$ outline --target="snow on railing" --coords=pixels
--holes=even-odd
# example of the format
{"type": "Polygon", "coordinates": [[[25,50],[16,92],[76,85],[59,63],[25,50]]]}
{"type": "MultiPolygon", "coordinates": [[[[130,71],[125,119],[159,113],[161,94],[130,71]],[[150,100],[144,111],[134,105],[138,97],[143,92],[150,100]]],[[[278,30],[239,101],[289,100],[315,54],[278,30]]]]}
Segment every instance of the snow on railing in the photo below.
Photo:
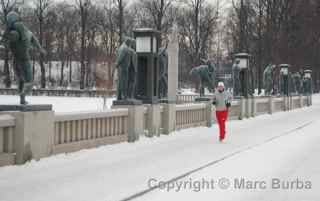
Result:
{"type": "Polygon", "coordinates": [[[108,111],[93,113],[81,113],[59,114],[55,116],[54,152],[55,153],[70,152],[79,150],[87,148],[96,147],[102,145],[112,144],[122,142],[128,140],[128,109],[116,109],[108,111]]]}
{"type": "Polygon", "coordinates": [[[9,164],[14,164],[14,158],[15,160],[14,153],[14,135],[15,119],[13,116],[9,115],[0,115],[0,166],[11,165],[9,164]]]}

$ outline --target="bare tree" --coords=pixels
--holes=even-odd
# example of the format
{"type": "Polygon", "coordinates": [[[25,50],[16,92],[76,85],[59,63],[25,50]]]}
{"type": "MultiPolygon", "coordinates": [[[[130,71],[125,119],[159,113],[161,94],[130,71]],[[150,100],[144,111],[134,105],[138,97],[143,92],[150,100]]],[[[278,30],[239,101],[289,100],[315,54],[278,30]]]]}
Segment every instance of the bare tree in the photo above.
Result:
{"type": "Polygon", "coordinates": [[[162,34],[162,36],[160,39],[159,43],[162,44],[162,39],[172,25],[173,17],[169,15],[172,8],[173,8],[172,3],[173,5],[174,0],[141,0],[138,4],[140,8],[143,7],[147,15],[146,19],[152,19],[152,24],[154,28],[162,34]]]}
{"type": "Polygon", "coordinates": [[[200,57],[207,57],[208,55],[210,40],[212,40],[214,34],[214,30],[217,24],[217,17],[218,17],[216,8],[212,5],[205,2],[205,1],[199,0],[188,1],[189,8],[180,8],[177,21],[178,22],[181,42],[186,44],[187,49],[188,53],[192,60],[192,65],[194,66],[200,64],[200,57]]]}
{"type": "Polygon", "coordinates": [[[80,28],[81,26],[80,35],[81,44],[80,51],[80,61],[81,65],[80,82],[80,89],[84,89],[85,87],[85,82],[86,66],[85,61],[87,44],[86,41],[86,36],[87,26],[89,15],[89,11],[88,11],[91,6],[91,0],[76,0],[77,5],[78,7],[80,18],[80,28]]]}
{"type": "Polygon", "coordinates": [[[119,44],[123,43],[122,42],[123,35],[124,31],[123,29],[124,23],[124,11],[125,5],[123,1],[124,0],[115,0],[117,6],[118,12],[118,25],[119,33],[118,31],[119,37],[119,44]]]}
{"type": "Polygon", "coordinates": [[[216,33],[215,30],[217,27],[218,14],[217,9],[215,6],[204,1],[192,0],[194,1],[187,1],[187,7],[183,7],[178,9],[177,16],[177,23],[179,28],[180,50],[180,57],[185,58],[179,60],[184,62],[184,67],[179,69],[181,72],[180,77],[187,80],[189,70],[193,67],[199,65],[201,62],[201,58],[210,59],[209,56],[212,50],[212,45],[214,37],[216,33]]]}
{"type": "Polygon", "coordinates": [[[44,25],[44,36],[45,34],[44,41],[44,47],[47,53],[46,57],[46,61],[49,65],[49,71],[48,80],[50,84],[52,80],[52,61],[54,58],[53,50],[54,51],[55,34],[57,27],[57,13],[52,9],[51,8],[48,12],[44,25]]]}
{"type": "MultiPolygon", "coordinates": [[[[39,30],[39,41],[41,46],[43,46],[44,40],[44,26],[45,18],[46,18],[50,3],[50,0],[37,0],[36,3],[36,7],[35,12],[38,20],[39,30]]],[[[46,88],[46,71],[44,63],[44,59],[45,59],[43,54],[40,54],[40,60],[39,60],[41,72],[41,88],[46,88]]]]}

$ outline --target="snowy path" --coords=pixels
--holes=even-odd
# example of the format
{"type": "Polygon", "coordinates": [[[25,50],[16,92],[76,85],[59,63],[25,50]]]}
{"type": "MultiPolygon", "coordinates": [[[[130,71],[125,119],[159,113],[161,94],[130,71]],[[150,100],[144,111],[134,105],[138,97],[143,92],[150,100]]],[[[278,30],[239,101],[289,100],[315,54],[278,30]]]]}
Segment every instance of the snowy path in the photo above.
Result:
{"type": "MultiPolygon", "coordinates": [[[[300,129],[289,132],[284,136],[280,137],[268,142],[246,150],[221,160],[208,167],[173,182],[135,199],[137,201],[148,201],[177,200],[192,201],[196,200],[207,201],[215,200],[220,201],[313,201],[318,201],[320,196],[319,190],[320,184],[320,163],[319,159],[320,147],[320,138],[318,130],[320,126],[320,120],[310,124],[306,124],[300,129]],[[259,182],[255,188],[252,182],[259,182]],[[209,186],[208,182],[212,182],[209,186]],[[242,180],[245,183],[241,184],[242,180]]],[[[152,181],[151,186],[159,184],[160,179],[152,181]]]]}
{"type": "Polygon", "coordinates": [[[266,180],[273,177],[311,179],[314,189],[307,191],[280,191],[265,190],[259,191],[235,191],[231,189],[224,191],[218,189],[199,193],[188,190],[181,191],[180,193],[155,190],[137,199],[138,200],[211,200],[216,197],[218,201],[232,200],[295,201],[316,201],[316,196],[320,197],[319,193],[314,191],[319,188],[319,163],[318,159],[320,136],[317,130],[320,126],[320,96],[314,96],[314,107],[296,110],[292,112],[261,116],[254,119],[229,122],[227,140],[223,145],[217,142],[217,128],[197,128],[180,131],[174,134],[151,139],[144,138],[137,143],[131,144],[125,143],[88,150],[66,155],[60,155],[44,159],[38,162],[32,162],[23,166],[16,166],[0,168],[0,201],[18,201],[22,200],[35,201],[110,201],[122,199],[148,189],[148,181],[153,178],[159,181],[166,181],[234,153],[240,153],[190,175],[184,179],[212,178],[217,179],[223,177],[227,178],[242,177],[249,179],[261,179],[266,180]],[[268,140],[281,135],[286,135],[269,142],[264,143],[268,140]],[[246,149],[256,145],[260,145],[248,150],[246,149]],[[302,127],[294,132],[293,129],[302,127]],[[303,197],[304,193],[310,197],[303,197]]]}

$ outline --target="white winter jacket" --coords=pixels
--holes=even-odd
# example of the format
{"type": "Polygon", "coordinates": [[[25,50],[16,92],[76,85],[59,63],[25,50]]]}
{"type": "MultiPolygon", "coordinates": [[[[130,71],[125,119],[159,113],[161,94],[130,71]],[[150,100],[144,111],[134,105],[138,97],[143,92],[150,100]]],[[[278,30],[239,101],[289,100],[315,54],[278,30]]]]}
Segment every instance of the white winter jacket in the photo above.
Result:
{"type": "Polygon", "coordinates": [[[227,104],[231,104],[233,98],[231,94],[232,93],[230,93],[226,91],[221,92],[217,91],[216,91],[213,96],[212,101],[215,106],[216,106],[216,111],[224,111],[228,109],[227,106],[227,104]]]}

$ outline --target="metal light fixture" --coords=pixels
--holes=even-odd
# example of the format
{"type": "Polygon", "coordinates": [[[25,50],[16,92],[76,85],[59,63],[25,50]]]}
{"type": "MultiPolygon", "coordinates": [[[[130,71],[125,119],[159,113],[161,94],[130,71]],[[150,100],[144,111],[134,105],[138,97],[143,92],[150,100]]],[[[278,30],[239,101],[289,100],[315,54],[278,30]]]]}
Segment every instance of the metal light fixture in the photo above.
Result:
{"type": "Polygon", "coordinates": [[[310,79],[312,75],[312,70],[304,70],[304,76],[305,78],[309,78],[310,79]]]}
{"type": "Polygon", "coordinates": [[[237,64],[240,69],[245,69],[249,68],[249,61],[250,55],[246,53],[240,53],[235,55],[235,59],[237,64]]]}
{"type": "Polygon", "coordinates": [[[140,28],[142,29],[138,29],[134,30],[135,37],[136,41],[136,49],[137,53],[157,53],[158,51],[158,40],[157,40],[159,33],[156,31],[152,29],[146,28],[140,28]]]}
{"type": "Polygon", "coordinates": [[[290,65],[288,64],[280,64],[280,73],[283,75],[288,75],[289,73],[289,69],[290,65]]]}

